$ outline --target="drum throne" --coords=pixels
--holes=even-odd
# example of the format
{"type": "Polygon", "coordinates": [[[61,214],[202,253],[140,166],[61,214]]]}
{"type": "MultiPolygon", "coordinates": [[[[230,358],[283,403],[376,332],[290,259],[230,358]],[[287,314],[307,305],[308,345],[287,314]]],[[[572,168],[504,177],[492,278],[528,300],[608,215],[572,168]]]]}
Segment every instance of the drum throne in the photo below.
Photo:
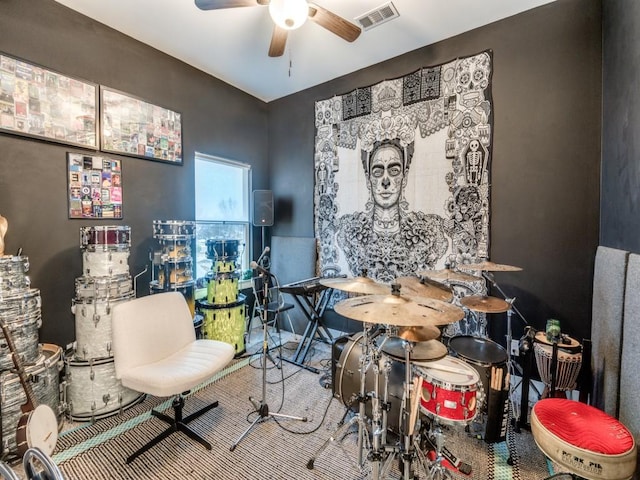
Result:
{"type": "Polygon", "coordinates": [[[534,405],[531,415],[531,431],[538,446],[543,453],[571,474],[574,479],[582,478],[590,480],[624,480],[632,478],[636,470],[637,448],[633,435],[621,422],[600,410],[581,402],[560,398],[547,398],[539,401],[534,405]]]}

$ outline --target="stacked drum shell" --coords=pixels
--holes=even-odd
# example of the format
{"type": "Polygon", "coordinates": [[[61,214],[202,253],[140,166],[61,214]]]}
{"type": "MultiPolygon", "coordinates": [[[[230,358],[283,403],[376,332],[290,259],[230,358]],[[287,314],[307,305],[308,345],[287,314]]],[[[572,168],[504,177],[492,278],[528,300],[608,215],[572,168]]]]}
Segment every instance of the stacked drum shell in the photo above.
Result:
{"type": "Polygon", "coordinates": [[[131,245],[131,234],[129,226],[96,226],[80,228],[80,241],[83,264],[83,275],[75,280],[75,297],[72,301],[71,311],[75,316],[75,340],[73,354],[65,359],[65,376],[63,401],[67,415],[74,421],[92,421],[117,414],[142,400],[143,394],[124,387],[115,376],[115,368],[112,351],[112,330],[111,317],[112,309],[117,305],[135,298],[128,262],[131,245]]]}
{"type": "Polygon", "coordinates": [[[206,274],[207,288],[207,300],[199,299],[196,303],[198,312],[203,318],[202,330],[204,338],[219,340],[233,345],[237,356],[245,352],[245,344],[244,340],[246,315],[245,296],[239,293],[239,282],[240,276],[238,259],[241,254],[239,240],[215,239],[208,239],[206,242],[208,259],[212,260],[212,269],[206,274]]]}
{"type": "MultiPolygon", "coordinates": [[[[13,256],[3,254],[0,258],[0,319],[7,328],[31,388],[36,402],[48,405],[56,413],[59,429],[63,421],[60,386],[60,374],[63,368],[62,348],[56,345],[39,343],[39,329],[42,323],[41,312],[41,298],[39,289],[31,288],[30,280],[27,274],[29,267],[28,257],[19,255],[13,256]]],[[[0,410],[2,417],[1,434],[2,452],[15,452],[17,448],[16,435],[19,420],[22,414],[21,408],[27,401],[27,397],[14,364],[11,350],[2,330],[0,334],[3,338],[0,344],[0,410]]]]}
{"type": "Polygon", "coordinates": [[[170,291],[179,291],[186,298],[192,317],[195,316],[195,282],[193,275],[192,245],[195,238],[195,222],[178,220],[153,220],[153,235],[156,245],[152,260],[153,269],[150,290],[151,294],[170,291]]]}

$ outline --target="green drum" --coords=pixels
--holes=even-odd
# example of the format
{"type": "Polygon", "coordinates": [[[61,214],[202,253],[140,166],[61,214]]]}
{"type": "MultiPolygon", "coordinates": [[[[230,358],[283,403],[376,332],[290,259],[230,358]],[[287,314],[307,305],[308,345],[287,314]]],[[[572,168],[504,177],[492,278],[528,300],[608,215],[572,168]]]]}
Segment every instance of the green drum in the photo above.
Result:
{"type": "Polygon", "coordinates": [[[246,307],[244,303],[245,296],[241,294],[240,298],[237,302],[226,305],[217,305],[206,301],[200,300],[196,301],[198,312],[204,317],[202,330],[202,334],[205,339],[210,339],[222,341],[234,345],[236,357],[245,352],[245,341],[244,343],[246,307]]]}

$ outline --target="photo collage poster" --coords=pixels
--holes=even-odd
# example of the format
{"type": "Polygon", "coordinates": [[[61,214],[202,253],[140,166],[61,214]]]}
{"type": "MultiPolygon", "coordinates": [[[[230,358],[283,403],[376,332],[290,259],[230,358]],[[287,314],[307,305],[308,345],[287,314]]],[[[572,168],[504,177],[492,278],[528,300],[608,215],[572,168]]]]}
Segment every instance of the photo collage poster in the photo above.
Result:
{"type": "Polygon", "coordinates": [[[70,218],[97,219],[110,218],[123,219],[122,207],[123,203],[123,191],[121,161],[102,156],[68,153],[69,217],[70,218]]]}

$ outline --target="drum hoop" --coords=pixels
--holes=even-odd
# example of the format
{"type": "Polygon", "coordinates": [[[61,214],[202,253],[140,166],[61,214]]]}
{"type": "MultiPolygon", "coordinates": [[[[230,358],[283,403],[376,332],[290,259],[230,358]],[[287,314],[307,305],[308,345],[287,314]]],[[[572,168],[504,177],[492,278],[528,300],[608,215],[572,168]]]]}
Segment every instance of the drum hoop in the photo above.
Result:
{"type": "Polygon", "coordinates": [[[153,238],[159,240],[170,240],[174,242],[181,241],[191,241],[195,235],[191,234],[181,234],[177,235],[173,234],[155,234],[154,233],[153,238]]]}
{"type": "MultiPolygon", "coordinates": [[[[582,351],[571,351],[558,347],[557,353],[559,362],[581,362],[582,358],[582,351]]],[[[539,355],[543,356],[550,359],[552,356],[553,350],[551,346],[538,342],[534,342],[534,352],[541,352],[539,355]]]]}
{"type": "Polygon", "coordinates": [[[478,382],[480,382],[480,377],[478,372],[472,367],[461,360],[451,356],[445,356],[444,358],[431,363],[436,363],[446,359],[453,360],[463,369],[465,369],[476,380],[472,382],[470,380],[466,383],[454,383],[449,380],[445,380],[436,376],[435,371],[442,375],[451,374],[450,372],[440,371],[434,368],[429,373],[429,369],[424,367],[420,368],[414,364],[414,368],[419,371],[424,381],[435,384],[437,386],[445,386],[458,387],[456,388],[449,388],[446,390],[465,391],[476,391],[478,382]]]}
{"type": "Polygon", "coordinates": [[[71,300],[73,305],[88,304],[109,303],[112,302],[116,302],[129,299],[135,297],[135,292],[130,291],[119,296],[91,297],[75,297],[71,300]]]}
{"type": "Polygon", "coordinates": [[[508,355],[506,349],[496,342],[487,338],[466,335],[462,336],[452,337],[449,341],[449,347],[456,353],[454,354],[467,362],[482,367],[497,366],[505,364],[508,359],[508,355]],[[467,351],[464,353],[454,347],[453,343],[461,343],[462,341],[469,339],[475,342],[481,341],[496,348],[495,353],[503,354],[503,357],[500,361],[492,362],[486,359],[482,359],[470,356],[467,351]],[[456,339],[460,339],[457,342],[456,339]]]}
{"type": "Polygon", "coordinates": [[[227,304],[213,304],[205,300],[196,300],[196,306],[204,310],[223,310],[235,308],[241,306],[245,304],[245,298],[243,298],[227,304]]]}

